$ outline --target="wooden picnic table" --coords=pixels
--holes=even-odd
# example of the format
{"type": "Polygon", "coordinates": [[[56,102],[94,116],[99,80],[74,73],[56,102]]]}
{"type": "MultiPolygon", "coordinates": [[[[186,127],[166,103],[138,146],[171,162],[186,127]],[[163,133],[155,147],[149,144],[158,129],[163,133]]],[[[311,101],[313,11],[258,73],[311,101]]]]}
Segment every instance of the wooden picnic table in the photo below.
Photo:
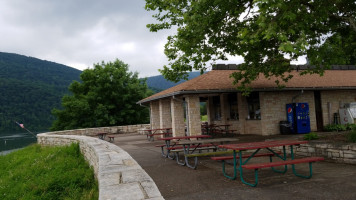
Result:
{"type": "Polygon", "coordinates": [[[232,176],[227,175],[223,164],[223,172],[225,177],[232,179],[236,179],[237,175],[237,171],[239,171],[241,181],[245,184],[253,187],[257,186],[258,182],[258,169],[262,168],[271,167],[273,171],[280,173],[286,173],[287,169],[287,165],[292,165],[293,173],[297,176],[304,178],[311,178],[312,174],[312,162],[324,160],[324,158],[320,157],[311,157],[307,158],[295,159],[294,148],[292,147],[308,143],[308,141],[290,140],[277,140],[275,141],[253,142],[248,143],[232,144],[219,145],[220,148],[224,148],[233,150],[233,168],[234,172],[232,176]],[[262,149],[265,149],[270,152],[272,152],[275,158],[278,158],[282,161],[272,162],[272,157],[270,157],[270,162],[266,163],[259,163],[251,164],[247,163],[262,149]],[[309,163],[309,175],[307,176],[301,175],[296,172],[294,165],[301,163],[309,163]],[[249,183],[244,180],[243,175],[243,169],[255,169],[255,183],[249,183]],[[244,156],[241,153],[247,150],[255,150],[251,155],[246,158],[246,160],[243,160],[244,156]],[[279,153],[273,150],[272,147],[282,147],[283,151],[279,153]],[[290,150],[290,159],[287,159],[286,146],[289,146],[290,150]],[[279,166],[284,166],[284,170],[277,170],[272,167],[279,166]],[[239,163],[239,166],[236,164],[239,163]],[[239,159],[237,162],[237,158],[239,159]]]}
{"type": "Polygon", "coordinates": [[[237,130],[231,130],[228,128],[232,125],[228,124],[202,124],[202,132],[205,133],[209,135],[214,135],[212,136],[219,135],[224,135],[226,136],[235,132],[237,130]]]}
{"type": "Polygon", "coordinates": [[[163,140],[165,143],[166,151],[167,153],[164,152],[164,148],[162,147],[161,146],[162,154],[165,157],[171,158],[169,159],[174,159],[174,155],[172,156],[170,156],[170,150],[166,148],[169,148],[176,145],[177,144],[176,142],[182,140],[184,140],[197,139],[197,140],[205,138],[210,138],[213,136],[207,135],[195,135],[193,136],[183,136],[169,137],[159,138],[159,140],[163,140]],[[172,145],[171,146],[171,141],[174,141],[175,143],[172,145]]]}
{"type": "Polygon", "coordinates": [[[177,142],[178,144],[183,146],[184,160],[182,163],[179,159],[179,154],[177,151],[175,154],[176,159],[177,163],[184,166],[185,165],[190,168],[195,169],[196,169],[198,162],[198,157],[202,156],[223,155],[221,154],[231,153],[231,150],[230,152],[226,151],[216,151],[219,149],[218,145],[221,145],[225,143],[235,142],[239,140],[236,138],[215,138],[215,139],[193,140],[189,140],[179,141],[177,142]],[[204,146],[206,151],[211,149],[214,151],[212,152],[204,153],[200,153],[201,150],[204,150],[204,146]],[[189,162],[189,157],[194,157],[194,163],[192,166],[189,162]],[[199,153],[196,152],[199,151],[199,153]],[[204,145],[207,144],[209,145],[204,145]]]}
{"type": "Polygon", "coordinates": [[[102,133],[98,133],[95,135],[99,137],[97,138],[104,140],[106,135],[108,134],[105,132],[100,132],[102,133]]]}

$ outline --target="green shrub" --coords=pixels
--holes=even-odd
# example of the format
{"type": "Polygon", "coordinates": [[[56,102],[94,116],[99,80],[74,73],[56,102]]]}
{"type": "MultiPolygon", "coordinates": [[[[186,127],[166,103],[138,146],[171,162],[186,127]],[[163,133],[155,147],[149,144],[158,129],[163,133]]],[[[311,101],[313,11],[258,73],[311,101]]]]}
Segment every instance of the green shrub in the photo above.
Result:
{"type": "Polygon", "coordinates": [[[324,127],[324,131],[332,132],[337,131],[344,131],[352,129],[348,127],[353,127],[349,125],[335,124],[331,124],[329,125],[328,125],[324,127]]]}
{"type": "Polygon", "coordinates": [[[319,137],[317,133],[311,132],[312,133],[305,134],[303,138],[305,140],[314,140],[319,139],[319,137]]]}
{"type": "Polygon", "coordinates": [[[347,124],[346,126],[347,130],[356,130],[356,124],[347,124]]]}
{"type": "Polygon", "coordinates": [[[356,129],[354,129],[347,135],[347,139],[349,142],[356,143],[356,129]]]}

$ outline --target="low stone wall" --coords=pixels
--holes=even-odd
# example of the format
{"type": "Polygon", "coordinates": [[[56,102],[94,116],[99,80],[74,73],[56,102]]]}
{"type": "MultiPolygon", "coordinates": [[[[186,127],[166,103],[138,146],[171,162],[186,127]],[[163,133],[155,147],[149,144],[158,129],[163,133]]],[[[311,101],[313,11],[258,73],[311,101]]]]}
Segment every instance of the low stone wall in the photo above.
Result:
{"type": "MultiPolygon", "coordinates": [[[[296,155],[299,156],[305,157],[310,156],[314,156],[323,157],[328,161],[340,163],[352,164],[356,164],[356,144],[351,143],[347,144],[336,144],[328,143],[321,141],[311,141],[307,144],[302,144],[298,147],[293,148],[296,155]]],[[[282,147],[276,147],[278,148],[273,148],[276,150],[282,151],[282,147]]],[[[289,153],[290,151],[289,147],[288,147],[286,152],[289,153]]]]}
{"type": "Polygon", "coordinates": [[[112,134],[129,133],[136,133],[141,131],[142,130],[146,129],[150,129],[150,124],[141,124],[137,125],[118,126],[106,127],[99,127],[95,128],[77,129],[71,130],[59,131],[51,132],[51,134],[68,135],[78,135],[93,136],[97,134],[97,133],[104,132],[112,134]]]}
{"type": "Polygon", "coordinates": [[[85,158],[93,168],[99,184],[99,200],[114,199],[136,200],[139,199],[164,199],[153,180],[129,154],[119,147],[103,140],[98,139],[94,137],[82,136],[86,134],[91,135],[94,133],[90,130],[84,131],[84,129],[80,131],[83,135],[73,135],[78,130],[68,131],[53,132],[38,134],[37,137],[38,143],[42,145],[60,146],[69,145],[72,143],[79,143],[81,151],[85,158]]]}
{"type": "Polygon", "coordinates": [[[341,163],[354,164],[356,164],[356,144],[351,143],[349,144],[335,144],[327,143],[320,141],[312,141],[307,144],[304,144],[299,147],[297,151],[297,155],[304,156],[320,156],[330,161],[341,163]]]}

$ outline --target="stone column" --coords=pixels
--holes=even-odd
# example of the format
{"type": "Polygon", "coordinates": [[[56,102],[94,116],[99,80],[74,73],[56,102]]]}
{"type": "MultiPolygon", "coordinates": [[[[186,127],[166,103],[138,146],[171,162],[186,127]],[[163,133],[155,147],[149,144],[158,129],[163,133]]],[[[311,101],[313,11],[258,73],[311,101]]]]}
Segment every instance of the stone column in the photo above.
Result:
{"type": "Polygon", "coordinates": [[[228,99],[227,101],[228,96],[225,94],[221,94],[220,97],[221,114],[221,124],[227,124],[227,118],[229,118],[228,105],[228,99]]]}
{"type": "Polygon", "coordinates": [[[151,101],[150,104],[150,117],[151,129],[159,129],[160,127],[160,117],[159,106],[159,102],[157,101],[151,101]]]}
{"type": "Polygon", "coordinates": [[[181,136],[185,136],[185,128],[184,117],[184,113],[183,100],[180,98],[172,98],[171,101],[171,107],[172,125],[172,132],[174,137],[181,136]]]}
{"type": "Polygon", "coordinates": [[[187,104],[188,108],[188,114],[187,112],[188,118],[189,128],[189,132],[191,136],[196,135],[202,135],[201,128],[201,124],[200,107],[200,103],[199,96],[195,95],[191,95],[186,97],[187,104]]]}
{"type": "Polygon", "coordinates": [[[212,106],[211,97],[208,97],[207,104],[206,102],[207,112],[207,120],[209,125],[211,124],[213,120],[212,119],[212,115],[211,117],[212,113],[212,106]]]}
{"type": "Polygon", "coordinates": [[[159,104],[160,122],[160,128],[171,128],[172,126],[171,108],[170,107],[170,99],[161,99],[160,101],[159,99],[159,104]]]}

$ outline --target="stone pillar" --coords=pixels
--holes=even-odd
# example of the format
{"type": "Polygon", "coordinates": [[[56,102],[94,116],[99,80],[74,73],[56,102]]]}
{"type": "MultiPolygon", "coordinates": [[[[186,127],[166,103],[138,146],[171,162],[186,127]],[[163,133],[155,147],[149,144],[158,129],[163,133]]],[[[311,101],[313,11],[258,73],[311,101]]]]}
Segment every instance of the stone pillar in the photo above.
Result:
{"type": "Polygon", "coordinates": [[[160,117],[159,106],[159,102],[157,101],[151,101],[150,104],[150,117],[151,129],[159,129],[160,127],[160,117]]]}
{"type": "Polygon", "coordinates": [[[220,97],[221,114],[221,124],[227,124],[227,118],[229,118],[229,114],[228,107],[229,109],[228,103],[228,99],[227,101],[228,96],[225,94],[221,94],[220,97]]]}
{"type": "Polygon", "coordinates": [[[173,137],[181,136],[185,136],[185,132],[184,113],[183,100],[180,98],[172,98],[171,101],[171,107],[172,125],[172,129],[173,137]]]}
{"type": "Polygon", "coordinates": [[[208,97],[207,104],[207,113],[208,123],[209,125],[212,124],[213,119],[212,112],[213,114],[212,108],[213,110],[212,105],[212,98],[210,97],[208,97]]]}
{"type": "Polygon", "coordinates": [[[159,99],[159,104],[160,122],[160,128],[171,128],[172,126],[171,108],[170,107],[170,99],[161,99],[160,101],[159,99]]]}
{"type": "Polygon", "coordinates": [[[187,112],[188,118],[189,128],[189,132],[191,136],[196,135],[202,135],[201,126],[200,106],[200,103],[199,96],[193,95],[189,96],[186,97],[186,98],[188,109],[188,114],[187,112]]]}

